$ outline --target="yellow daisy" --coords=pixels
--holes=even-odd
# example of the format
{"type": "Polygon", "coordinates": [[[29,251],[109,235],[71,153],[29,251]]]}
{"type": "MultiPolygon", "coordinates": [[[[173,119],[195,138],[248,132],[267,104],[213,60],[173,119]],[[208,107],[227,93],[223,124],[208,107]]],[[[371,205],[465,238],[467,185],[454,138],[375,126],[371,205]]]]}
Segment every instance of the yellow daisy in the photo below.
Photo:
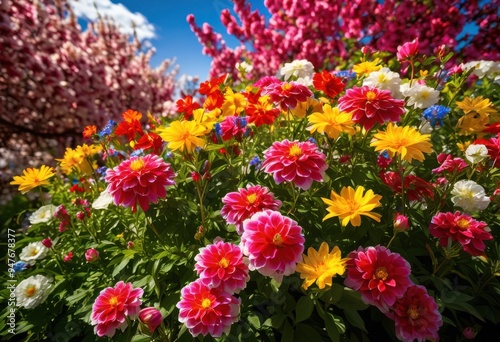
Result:
{"type": "Polygon", "coordinates": [[[185,148],[189,154],[197,147],[203,147],[205,144],[205,140],[199,137],[204,135],[205,127],[200,125],[194,121],[173,121],[170,126],[165,128],[161,127],[158,129],[158,133],[164,141],[168,142],[168,147],[174,151],[179,149],[183,152],[185,148]]]}
{"type": "Polygon", "coordinates": [[[371,212],[373,209],[381,206],[380,199],[383,198],[379,195],[375,195],[373,191],[369,190],[364,194],[365,189],[361,186],[358,186],[355,191],[351,186],[347,187],[343,187],[339,195],[332,189],[330,199],[322,198],[323,202],[328,205],[327,211],[330,212],[323,219],[323,221],[332,217],[338,217],[341,221],[342,226],[346,226],[349,223],[356,227],[361,225],[361,215],[363,215],[373,219],[378,222],[380,222],[380,214],[371,212]]]}
{"type": "Polygon", "coordinates": [[[243,94],[239,93],[234,93],[231,88],[227,88],[224,97],[224,102],[222,106],[222,112],[223,116],[230,116],[239,115],[245,108],[247,104],[247,99],[243,94]]]}
{"type": "Polygon", "coordinates": [[[41,169],[33,168],[28,168],[24,170],[22,176],[14,176],[13,179],[15,179],[9,183],[12,185],[19,185],[18,189],[23,195],[36,187],[51,184],[48,180],[55,175],[52,168],[44,165],[39,168],[41,169]]]}
{"type": "Polygon", "coordinates": [[[477,134],[479,138],[485,135],[482,131],[487,127],[486,125],[490,122],[488,114],[484,113],[474,112],[469,112],[460,118],[457,123],[456,127],[458,130],[458,134],[461,135],[477,134]]]}
{"type": "Polygon", "coordinates": [[[478,113],[482,115],[487,116],[490,114],[497,113],[491,102],[488,98],[484,98],[481,96],[473,98],[465,97],[463,101],[456,101],[457,107],[463,110],[465,114],[472,112],[478,113]]]}
{"type": "Polygon", "coordinates": [[[308,97],[306,101],[300,102],[298,102],[296,107],[292,109],[290,109],[290,112],[294,115],[286,118],[292,120],[293,120],[293,116],[294,116],[298,118],[302,118],[309,113],[318,112],[322,111],[322,103],[316,99],[312,97],[308,97]]]}
{"type": "Polygon", "coordinates": [[[341,251],[336,245],[329,254],[329,245],[324,241],[317,252],[313,247],[309,247],[307,255],[303,254],[303,262],[297,263],[296,271],[300,273],[300,278],[304,280],[302,287],[307,290],[315,281],[319,289],[323,289],[327,286],[332,286],[332,278],[336,275],[342,275],[345,271],[345,265],[349,258],[341,258],[341,251]]]}
{"type": "Polygon", "coordinates": [[[432,153],[432,145],[430,142],[430,134],[422,134],[415,128],[407,126],[399,127],[390,122],[387,127],[385,132],[380,131],[374,135],[374,138],[371,142],[370,146],[375,147],[375,151],[387,151],[391,159],[395,154],[399,154],[403,160],[410,162],[414,159],[421,161],[425,159],[423,153],[432,153]]]}
{"type": "Polygon", "coordinates": [[[377,65],[380,61],[378,58],[373,61],[368,61],[364,62],[354,65],[352,71],[355,72],[358,77],[366,76],[372,72],[380,70],[383,66],[377,65]]]}
{"type": "Polygon", "coordinates": [[[60,162],[60,166],[63,172],[68,175],[74,172],[89,174],[97,167],[94,161],[91,165],[89,158],[95,154],[100,151],[101,147],[97,145],[92,145],[82,144],[84,145],[78,146],[74,149],[70,148],[67,148],[62,159],[55,159],[60,162]]]}
{"type": "Polygon", "coordinates": [[[326,133],[330,139],[337,139],[342,132],[346,132],[350,135],[354,135],[356,131],[354,127],[355,124],[350,113],[342,112],[336,107],[332,107],[328,103],[323,106],[323,113],[319,112],[316,112],[308,116],[308,122],[312,125],[306,128],[308,130],[312,133],[317,132],[321,134],[326,133]]]}

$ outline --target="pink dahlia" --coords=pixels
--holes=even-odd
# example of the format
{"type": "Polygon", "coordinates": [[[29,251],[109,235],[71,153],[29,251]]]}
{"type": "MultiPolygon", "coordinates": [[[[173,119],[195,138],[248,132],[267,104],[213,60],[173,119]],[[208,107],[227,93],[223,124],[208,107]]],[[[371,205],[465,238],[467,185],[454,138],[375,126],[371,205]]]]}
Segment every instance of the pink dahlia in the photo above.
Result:
{"type": "Polygon", "coordinates": [[[95,333],[100,337],[105,336],[113,337],[117,328],[124,331],[127,326],[127,316],[131,319],[135,319],[140,310],[141,300],[143,293],[142,288],[133,288],[131,283],[125,283],[121,280],[114,287],[109,287],[101,291],[93,304],[91,317],[92,325],[96,325],[94,328],[95,333]]]}
{"type": "Polygon", "coordinates": [[[245,287],[249,278],[249,273],[248,266],[244,263],[242,251],[239,246],[219,240],[210,245],[200,249],[200,253],[195,258],[196,263],[195,268],[202,283],[210,288],[219,288],[223,291],[230,293],[237,293],[245,287]]]}
{"type": "Polygon", "coordinates": [[[243,247],[243,253],[249,257],[249,266],[250,270],[256,270],[265,276],[269,276],[281,283],[283,276],[289,275],[295,272],[296,264],[302,260],[303,245],[305,240],[302,234],[302,229],[296,222],[289,218],[281,215],[278,211],[266,210],[257,213],[243,222],[243,234],[241,238],[241,243],[243,247]]]}
{"type": "Polygon", "coordinates": [[[346,264],[348,272],[345,285],[361,293],[362,300],[369,304],[377,306],[383,313],[388,312],[389,308],[395,303],[396,299],[402,297],[407,289],[412,283],[409,277],[411,271],[409,263],[402,257],[398,253],[394,253],[385,247],[378,245],[374,247],[371,246],[364,249],[361,247],[347,255],[350,260],[346,264]]]}
{"type": "Polygon", "coordinates": [[[438,330],[443,323],[441,314],[438,309],[438,306],[433,297],[429,296],[425,287],[418,285],[411,285],[407,290],[403,297],[397,299],[387,316],[393,319],[395,323],[395,332],[398,339],[405,342],[412,342],[416,340],[420,342],[424,342],[428,340],[437,341],[439,340],[438,330]]]}
{"type": "Polygon", "coordinates": [[[479,256],[484,254],[485,245],[484,240],[492,240],[493,236],[489,232],[490,230],[485,222],[477,221],[469,215],[456,211],[455,213],[448,212],[444,213],[439,213],[432,218],[429,228],[430,234],[439,239],[440,246],[447,247],[449,237],[453,241],[458,241],[466,252],[473,256],[479,256]]]}
{"type": "Polygon", "coordinates": [[[289,181],[305,191],[311,187],[313,180],[321,182],[328,167],[325,161],[326,157],[317,147],[315,144],[309,141],[302,142],[296,141],[290,141],[286,139],[281,142],[274,142],[271,147],[264,151],[264,161],[262,165],[264,172],[272,174],[275,181],[278,184],[284,181],[289,181]]]}
{"type": "Polygon", "coordinates": [[[376,123],[383,124],[388,121],[399,122],[401,117],[405,112],[404,106],[405,104],[404,100],[393,99],[390,90],[384,90],[369,86],[355,87],[347,90],[345,95],[339,98],[338,105],[340,111],[351,113],[353,121],[362,125],[367,130],[371,129],[376,123]]]}
{"type": "Polygon", "coordinates": [[[397,52],[396,56],[399,62],[410,60],[413,59],[418,55],[419,49],[419,42],[417,37],[413,41],[404,43],[402,46],[398,46],[397,48],[397,52]]]}
{"type": "Polygon", "coordinates": [[[166,197],[166,186],[175,185],[174,179],[175,174],[170,165],[164,162],[162,158],[156,155],[151,154],[141,157],[133,157],[124,161],[113,169],[108,169],[105,179],[109,184],[108,191],[112,196],[116,205],[122,205],[126,207],[132,207],[132,211],[135,212],[137,204],[145,211],[149,208],[150,203],[157,203],[158,199],[166,197]]]}
{"type": "Polygon", "coordinates": [[[216,124],[216,131],[221,137],[223,141],[227,141],[233,138],[240,141],[244,135],[250,132],[248,127],[246,118],[237,116],[228,116],[220,124],[216,124]]]}
{"type": "Polygon", "coordinates": [[[467,168],[468,166],[466,162],[461,158],[455,157],[454,159],[451,154],[440,153],[437,157],[437,161],[441,164],[438,168],[432,169],[432,173],[440,174],[443,173],[458,173],[467,168]]]}
{"type": "Polygon", "coordinates": [[[298,102],[303,102],[307,100],[307,98],[311,97],[312,93],[310,89],[303,85],[295,82],[283,82],[281,83],[272,83],[265,88],[264,91],[266,94],[270,96],[271,101],[275,103],[280,105],[282,111],[287,111],[296,107],[298,102]]]}
{"type": "Polygon", "coordinates": [[[237,192],[231,192],[225,195],[222,201],[224,205],[221,210],[221,214],[228,224],[235,224],[239,235],[243,234],[242,222],[257,212],[267,209],[278,211],[281,206],[282,202],[274,198],[274,196],[267,187],[262,187],[259,185],[252,185],[248,184],[245,188],[239,188],[237,192]]]}
{"type": "Polygon", "coordinates": [[[228,333],[233,323],[237,321],[240,309],[240,304],[237,298],[219,288],[210,288],[202,283],[200,278],[184,287],[181,291],[181,301],[176,305],[179,310],[179,321],[185,324],[191,334],[195,337],[201,334],[205,337],[208,333],[213,337],[221,337],[223,333],[228,333]]]}

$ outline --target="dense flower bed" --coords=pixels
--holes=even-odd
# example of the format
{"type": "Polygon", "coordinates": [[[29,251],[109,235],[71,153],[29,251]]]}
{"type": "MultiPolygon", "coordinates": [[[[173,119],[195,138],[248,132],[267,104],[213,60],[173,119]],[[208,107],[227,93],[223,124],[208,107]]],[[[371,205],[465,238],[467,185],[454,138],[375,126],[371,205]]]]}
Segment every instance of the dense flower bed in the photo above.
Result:
{"type": "MultiPolygon", "coordinates": [[[[23,193],[40,191],[40,204],[8,223],[17,233],[12,278],[16,280],[16,337],[40,339],[60,337],[92,340],[102,336],[125,341],[159,340],[192,341],[192,336],[250,341],[365,340],[377,335],[382,340],[450,340],[493,335],[500,316],[499,285],[500,125],[497,117],[500,63],[481,61],[445,67],[451,56],[441,47],[434,56],[421,56],[417,39],[400,47],[396,57],[364,49],[356,54],[358,61],[348,70],[316,71],[306,59],[284,64],[279,77],[270,76],[244,84],[236,84],[226,75],[202,83],[196,93],[177,100],[178,118],[166,119],[128,109],[119,123],[110,121],[105,127],[87,126],[82,132],[88,143],[66,150],[55,168],[28,169],[11,182],[23,193]]],[[[10,336],[6,326],[0,335],[10,336]]],[[[238,71],[245,74],[245,64],[238,71]]]]}

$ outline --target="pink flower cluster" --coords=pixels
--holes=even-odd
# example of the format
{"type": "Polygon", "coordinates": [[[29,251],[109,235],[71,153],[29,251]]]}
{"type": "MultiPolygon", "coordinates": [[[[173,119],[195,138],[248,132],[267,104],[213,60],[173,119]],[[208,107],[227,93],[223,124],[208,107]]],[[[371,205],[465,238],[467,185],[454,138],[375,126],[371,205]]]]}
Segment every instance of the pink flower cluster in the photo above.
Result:
{"type": "Polygon", "coordinates": [[[462,246],[464,251],[473,256],[479,256],[484,254],[485,245],[484,241],[493,239],[493,236],[489,232],[490,230],[485,222],[478,221],[466,214],[463,214],[458,211],[454,213],[448,212],[440,212],[432,218],[429,228],[430,234],[439,239],[440,246],[447,247],[449,238],[454,242],[459,242],[462,246]]]}
{"type": "Polygon", "coordinates": [[[432,172],[437,174],[448,173],[458,173],[462,171],[468,167],[467,163],[461,158],[456,157],[454,158],[449,154],[441,153],[437,156],[437,160],[440,165],[439,167],[432,170],[432,172]]]}
{"type": "Polygon", "coordinates": [[[435,300],[429,296],[425,287],[416,285],[409,278],[411,271],[409,263],[397,253],[393,253],[385,247],[379,245],[374,247],[360,248],[356,251],[349,253],[347,267],[348,273],[344,284],[359,292],[363,301],[377,307],[388,317],[394,320],[396,336],[401,340],[407,342],[412,342],[416,339],[421,342],[430,339],[438,340],[438,331],[443,322],[435,300]]]}

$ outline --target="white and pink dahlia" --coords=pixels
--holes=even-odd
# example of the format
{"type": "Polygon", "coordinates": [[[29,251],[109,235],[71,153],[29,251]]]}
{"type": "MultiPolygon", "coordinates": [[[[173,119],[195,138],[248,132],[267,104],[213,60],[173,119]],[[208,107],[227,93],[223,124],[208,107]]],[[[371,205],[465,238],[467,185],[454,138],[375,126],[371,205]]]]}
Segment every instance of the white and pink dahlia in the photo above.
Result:
{"type": "Polygon", "coordinates": [[[241,238],[241,243],[243,247],[243,253],[249,257],[249,270],[255,270],[264,275],[274,278],[276,281],[281,282],[283,277],[294,273],[298,262],[302,261],[302,255],[304,248],[304,237],[302,233],[302,228],[293,220],[285,216],[282,216],[279,212],[270,210],[266,210],[257,213],[243,222],[243,234],[241,238]]]}
{"type": "Polygon", "coordinates": [[[95,325],[94,330],[96,334],[100,337],[104,336],[113,337],[117,329],[124,331],[128,325],[127,321],[127,317],[131,319],[135,319],[140,310],[141,300],[143,293],[142,288],[133,288],[131,283],[125,283],[122,280],[113,287],[109,287],[101,291],[93,304],[91,317],[92,325],[95,325]]]}
{"type": "Polygon", "coordinates": [[[306,190],[310,188],[313,181],[321,182],[328,167],[325,161],[326,157],[318,148],[315,144],[309,141],[302,142],[296,141],[290,141],[286,139],[280,142],[274,142],[264,153],[264,161],[261,168],[267,173],[272,174],[275,181],[278,184],[284,181],[289,181],[301,189],[306,190]]]}
{"type": "Polygon", "coordinates": [[[221,214],[228,224],[232,224],[236,225],[237,234],[241,235],[243,233],[242,222],[256,213],[266,209],[278,211],[281,206],[282,202],[274,198],[274,196],[267,187],[263,187],[259,185],[252,185],[248,184],[245,188],[239,188],[237,192],[231,192],[225,195],[222,201],[224,205],[221,210],[221,214]]]}
{"type": "Polygon", "coordinates": [[[212,244],[200,249],[200,253],[195,258],[195,269],[202,283],[210,288],[219,288],[224,291],[230,293],[237,293],[241,290],[246,287],[246,283],[250,279],[248,266],[244,262],[242,250],[237,245],[219,240],[212,244]]]}
{"type": "Polygon", "coordinates": [[[225,333],[229,332],[233,323],[237,321],[240,309],[240,303],[237,298],[219,288],[210,288],[203,283],[200,278],[184,287],[181,291],[181,301],[176,304],[179,309],[179,321],[185,324],[191,334],[195,337],[201,334],[206,337],[207,333],[213,337],[220,337],[225,333]]]}
{"type": "Polygon", "coordinates": [[[115,204],[127,207],[132,207],[132,211],[135,212],[137,208],[137,203],[145,212],[149,207],[150,203],[157,203],[159,198],[166,198],[166,187],[175,184],[174,180],[175,174],[170,165],[157,155],[150,154],[142,157],[133,157],[124,161],[113,169],[108,169],[105,179],[109,184],[108,191],[112,196],[115,204]]]}

